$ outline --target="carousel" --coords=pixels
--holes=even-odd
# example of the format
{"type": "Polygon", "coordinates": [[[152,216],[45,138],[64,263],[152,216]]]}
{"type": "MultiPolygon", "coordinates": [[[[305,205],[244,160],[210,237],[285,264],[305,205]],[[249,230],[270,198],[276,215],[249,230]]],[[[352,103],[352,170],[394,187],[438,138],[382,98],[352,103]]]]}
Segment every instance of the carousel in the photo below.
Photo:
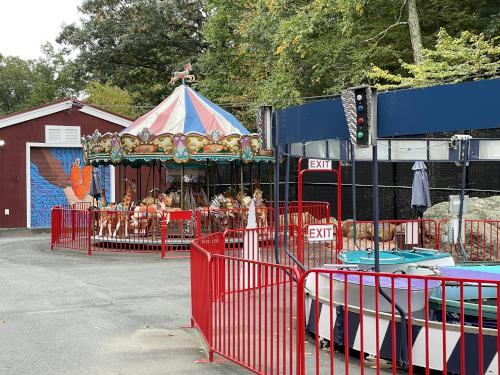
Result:
{"type": "MultiPolygon", "coordinates": [[[[231,114],[216,105],[183,82],[164,101],[119,133],[100,133],[97,129],[92,135],[81,138],[85,163],[94,167],[105,165],[118,166],[123,177],[120,188],[122,199],[116,202],[108,202],[103,190],[95,210],[92,238],[96,241],[120,243],[148,242],[152,245],[159,244],[164,236],[160,236],[161,222],[169,224],[168,241],[187,244],[197,234],[195,212],[203,212],[204,217],[212,216],[231,215],[227,209],[247,208],[252,198],[258,207],[265,204],[260,186],[260,165],[256,174],[244,180],[244,167],[251,171],[251,164],[270,164],[274,160],[271,152],[263,149],[263,141],[260,134],[250,132],[231,114]],[[222,186],[220,175],[221,169],[230,170],[231,182],[222,186]],[[210,181],[210,176],[219,176],[218,181],[210,181]],[[174,224],[176,217],[181,220],[174,224]]],[[[204,228],[208,231],[215,228],[204,228]]],[[[228,225],[227,217],[224,225],[228,225]]]]}

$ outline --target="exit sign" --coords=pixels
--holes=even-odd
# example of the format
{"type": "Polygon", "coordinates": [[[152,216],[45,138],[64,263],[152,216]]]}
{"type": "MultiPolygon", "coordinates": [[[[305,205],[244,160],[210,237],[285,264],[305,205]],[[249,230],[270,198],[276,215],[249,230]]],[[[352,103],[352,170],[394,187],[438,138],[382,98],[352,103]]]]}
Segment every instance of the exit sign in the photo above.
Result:
{"type": "Polygon", "coordinates": [[[332,168],[332,161],[330,160],[313,159],[309,159],[308,164],[309,162],[309,169],[320,170],[331,170],[332,168]]]}
{"type": "Polygon", "coordinates": [[[308,240],[310,242],[315,242],[332,241],[335,237],[335,233],[334,224],[319,224],[315,225],[309,225],[307,230],[308,240]]]}

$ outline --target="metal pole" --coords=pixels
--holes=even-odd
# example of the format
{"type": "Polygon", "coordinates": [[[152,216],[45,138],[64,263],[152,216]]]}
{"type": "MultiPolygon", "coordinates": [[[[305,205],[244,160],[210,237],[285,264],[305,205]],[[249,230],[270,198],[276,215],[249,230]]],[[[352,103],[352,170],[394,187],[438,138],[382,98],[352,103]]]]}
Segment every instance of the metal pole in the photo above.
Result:
{"type": "Polygon", "coordinates": [[[269,169],[270,181],[272,181],[269,186],[269,191],[270,201],[274,200],[273,193],[274,185],[274,178],[272,164],[269,164],[269,169]]]}
{"type": "Polygon", "coordinates": [[[462,231],[463,209],[465,192],[466,178],[467,168],[469,149],[469,139],[464,139],[466,140],[462,140],[463,156],[463,161],[461,181],[461,191],[459,212],[458,235],[458,239],[461,253],[465,261],[469,260],[462,241],[462,231]]]}
{"type": "Polygon", "coordinates": [[[210,196],[210,178],[209,161],[207,158],[207,165],[206,180],[207,194],[207,198],[211,197],[210,196]]]}
{"type": "Polygon", "coordinates": [[[356,218],[356,168],[355,145],[351,143],[351,150],[350,155],[351,153],[352,173],[352,215],[354,234],[353,232],[354,246],[357,247],[357,245],[356,218]]]}
{"type": "Polygon", "coordinates": [[[274,243],[275,251],[275,260],[278,265],[280,263],[279,242],[279,183],[279,179],[280,171],[279,160],[280,146],[276,144],[275,149],[275,155],[274,178],[274,194],[275,228],[275,239],[274,243]]]}
{"type": "Polygon", "coordinates": [[[152,196],[154,199],[155,191],[154,189],[156,188],[155,183],[155,176],[156,170],[155,172],[156,166],[156,160],[153,160],[152,173],[153,171],[152,180],[152,196]]]}
{"type": "MultiPolygon", "coordinates": [[[[378,162],[377,145],[374,143],[372,151],[372,176],[373,214],[374,236],[374,251],[375,271],[376,273],[380,272],[379,236],[379,197],[378,174],[378,162]]],[[[395,300],[394,302],[395,309],[399,311],[401,322],[401,350],[400,354],[402,363],[406,365],[408,360],[407,345],[404,344],[407,342],[407,329],[406,316],[403,310],[395,300]]],[[[392,303],[392,299],[382,288],[379,283],[378,290],[379,293],[387,302],[392,303]]]]}
{"type": "Polygon", "coordinates": [[[184,162],[181,166],[181,185],[181,209],[184,210],[184,162]]]}
{"type": "Polygon", "coordinates": [[[375,265],[375,272],[380,272],[379,235],[379,197],[378,174],[378,164],[377,145],[375,144],[372,149],[372,190],[373,214],[374,236],[374,247],[375,259],[374,257],[375,265]]]}
{"type": "Polygon", "coordinates": [[[243,163],[244,162],[240,161],[240,193],[242,198],[244,195],[244,183],[243,179],[244,175],[243,170],[243,163]]]}
{"type": "Polygon", "coordinates": [[[288,217],[289,195],[289,190],[290,168],[290,146],[288,143],[285,147],[286,152],[285,167],[285,180],[284,203],[284,236],[283,240],[284,248],[288,250],[288,217]]]}

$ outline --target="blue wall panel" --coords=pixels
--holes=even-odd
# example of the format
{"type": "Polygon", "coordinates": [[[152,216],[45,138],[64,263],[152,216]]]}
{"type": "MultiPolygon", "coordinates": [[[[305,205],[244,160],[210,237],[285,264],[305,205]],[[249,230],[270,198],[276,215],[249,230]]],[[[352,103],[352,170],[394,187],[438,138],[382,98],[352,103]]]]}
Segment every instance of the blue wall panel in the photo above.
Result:
{"type": "MultiPolygon", "coordinates": [[[[500,80],[496,79],[415,89],[402,90],[379,93],[378,98],[378,136],[386,138],[401,136],[408,136],[447,132],[456,132],[474,129],[485,129],[500,128],[500,80]]],[[[309,103],[274,112],[275,119],[278,129],[278,144],[285,144],[335,138],[348,139],[348,132],[342,103],[340,98],[336,98],[309,103]]]]}

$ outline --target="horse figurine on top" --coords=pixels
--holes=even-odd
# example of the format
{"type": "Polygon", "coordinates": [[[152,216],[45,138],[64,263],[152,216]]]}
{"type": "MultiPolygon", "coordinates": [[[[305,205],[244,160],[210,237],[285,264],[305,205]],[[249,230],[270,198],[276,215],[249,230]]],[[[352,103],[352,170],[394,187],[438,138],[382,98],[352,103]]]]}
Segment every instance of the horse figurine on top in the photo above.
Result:
{"type": "Polygon", "coordinates": [[[184,70],[180,71],[174,72],[172,77],[169,83],[174,86],[180,79],[182,83],[186,82],[191,83],[196,81],[195,76],[189,73],[192,69],[192,67],[191,63],[189,63],[184,66],[184,70]]]}

